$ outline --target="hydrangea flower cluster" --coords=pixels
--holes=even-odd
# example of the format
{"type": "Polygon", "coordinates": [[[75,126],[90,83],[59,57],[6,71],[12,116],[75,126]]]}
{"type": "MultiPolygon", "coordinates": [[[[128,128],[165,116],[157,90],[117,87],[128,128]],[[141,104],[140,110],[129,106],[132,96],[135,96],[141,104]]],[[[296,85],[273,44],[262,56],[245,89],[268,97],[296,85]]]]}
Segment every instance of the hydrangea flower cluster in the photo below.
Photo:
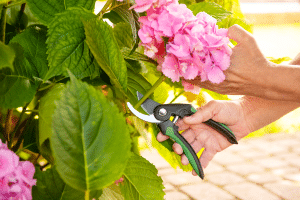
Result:
{"type": "Polygon", "coordinates": [[[195,87],[183,80],[191,80],[200,75],[202,81],[210,80],[213,83],[221,83],[225,78],[223,71],[229,67],[232,50],[228,45],[230,41],[227,35],[227,29],[218,28],[216,19],[212,17],[204,12],[200,12],[196,16],[187,8],[185,4],[179,4],[177,0],[136,0],[136,4],[132,7],[138,12],[142,12],[146,11],[147,15],[139,18],[141,24],[141,28],[138,33],[144,47],[146,55],[154,59],[159,63],[158,70],[168,77],[174,82],[179,82],[181,77],[183,78],[182,83],[186,90],[194,90],[195,87]]]}
{"type": "Polygon", "coordinates": [[[36,180],[33,178],[35,171],[34,165],[28,161],[19,161],[19,157],[12,151],[8,149],[7,145],[2,143],[0,138],[0,200],[6,200],[10,199],[19,200],[32,200],[31,191],[32,186],[36,184],[36,180]]]}

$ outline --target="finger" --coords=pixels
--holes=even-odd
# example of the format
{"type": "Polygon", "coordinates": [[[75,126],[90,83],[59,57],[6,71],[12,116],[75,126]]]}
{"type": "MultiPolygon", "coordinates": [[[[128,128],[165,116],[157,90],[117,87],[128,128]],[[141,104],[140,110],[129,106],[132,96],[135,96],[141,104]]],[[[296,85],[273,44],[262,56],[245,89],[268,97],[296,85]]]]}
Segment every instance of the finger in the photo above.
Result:
{"type": "Polygon", "coordinates": [[[238,43],[242,43],[241,42],[246,40],[250,38],[253,38],[252,34],[247,31],[240,26],[236,24],[228,28],[228,32],[227,36],[231,39],[232,39],[238,43]]]}
{"type": "Polygon", "coordinates": [[[187,130],[189,127],[189,125],[185,123],[184,122],[182,119],[180,119],[176,122],[176,126],[178,126],[178,131],[187,130]]]}
{"type": "MultiPolygon", "coordinates": [[[[195,140],[195,141],[191,143],[191,146],[194,150],[196,154],[202,149],[202,145],[195,140]]],[[[184,153],[181,157],[181,161],[183,165],[188,165],[189,163],[189,161],[185,154],[184,153]]]]}
{"type": "Polygon", "coordinates": [[[160,132],[157,134],[157,138],[158,142],[162,142],[170,138],[168,137],[170,136],[167,136],[163,134],[160,132]]]}
{"type": "Polygon", "coordinates": [[[192,125],[193,124],[199,124],[212,118],[218,113],[220,109],[220,104],[215,101],[211,101],[207,103],[207,104],[200,108],[198,110],[196,113],[190,116],[186,117],[183,118],[184,123],[192,125]]]}
{"type": "MultiPolygon", "coordinates": [[[[195,139],[196,136],[195,135],[192,129],[189,129],[185,131],[181,134],[185,139],[188,143],[192,143],[195,139]]],[[[180,155],[183,153],[183,149],[182,148],[178,143],[174,143],[173,146],[173,148],[174,152],[180,155]]]]}
{"type": "Polygon", "coordinates": [[[203,168],[206,168],[207,167],[209,163],[213,158],[217,152],[206,151],[206,149],[205,149],[202,154],[200,158],[200,162],[203,168]]]}

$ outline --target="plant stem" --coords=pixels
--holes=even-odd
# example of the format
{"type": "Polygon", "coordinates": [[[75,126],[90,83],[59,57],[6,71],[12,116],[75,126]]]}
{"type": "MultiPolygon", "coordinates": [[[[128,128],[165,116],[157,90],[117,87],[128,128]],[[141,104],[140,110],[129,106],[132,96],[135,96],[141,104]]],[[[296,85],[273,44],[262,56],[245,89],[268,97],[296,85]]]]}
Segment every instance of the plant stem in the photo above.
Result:
{"type": "Polygon", "coordinates": [[[173,103],[173,102],[186,91],[183,90],[173,98],[169,104],[173,103]]]}
{"type": "Polygon", "coordinates": [[[133,107],[136,109],[138,109],[139,105],[140,107],[141,105],[154,91],[165,79],[166,78],[163,74],[155,83],[150,89],[143,97],[142,99],[138,101],[138,103],[133,107]]]}
{"type": "Polygon", "coordinates": [[[101,18],[104,13],[105,13],[107,9],[107,7],[108,9],[111,4],[113,0],[107,0],[105,4],[101,10],[97,15],[98,16],[101,18]]]}
{"type": "Polygon", "coordinates": [[[5,134],[7,138],[7,139],[9,142],[11,138],[10,137],[11,127],[12,123],[11,125],[11,120],[13,113],[13,109],[8,109],[5,123],[5,134]]]}
{"type": "Polygon", "coordinates": [[[1,14],[0,29],[0,41],[3,41],[1,42],[5,43],[5,39],[6,23],[6,14],[7,8],[6,6],[7,5],[3,6],[1,14]]]}
{"type": "Polygon", "coordinates": [[[89,200],[89,191],[85,191],[85,200],[89,200]]]}
{"type": "Polygon", "coordinates": [[[11,137],[9,141],[9,144],[8,144],[11,149],[12,145],[15,134],[17,131],[22,120],[24,114],[28,105],[30,104],[28,102],[23,108],[21,113],[19,117],[19,119],[15,127],[13,132],[11,133],[11,137]]]}
{"type": "Polygon", "coordinates": [[[6,6],[6,8],[8,8],[21,4],[26,3],[26,0],[22,0],[24,1],[20,1],[18,2],[12,3],[6,6]]]}

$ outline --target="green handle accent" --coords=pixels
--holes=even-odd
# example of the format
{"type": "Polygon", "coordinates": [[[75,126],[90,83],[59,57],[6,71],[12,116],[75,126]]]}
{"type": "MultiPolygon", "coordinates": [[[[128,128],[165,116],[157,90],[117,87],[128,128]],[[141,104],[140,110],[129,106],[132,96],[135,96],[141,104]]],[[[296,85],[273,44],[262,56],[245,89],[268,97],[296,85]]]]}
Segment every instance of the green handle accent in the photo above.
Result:
{"type": "Polygon", "coordinates": [[[204,177],[203,169],[202,168],[199,160],[196,153],[195,152],[188,142],[184,139],[184,137],[179,134],[178,131],[174,130],[172,127],[168,127],[166,130],[166,135],[168,136],[181,146],[185,155],[186,155],[190,163],[197,174],[203,179],[204,177]]]}

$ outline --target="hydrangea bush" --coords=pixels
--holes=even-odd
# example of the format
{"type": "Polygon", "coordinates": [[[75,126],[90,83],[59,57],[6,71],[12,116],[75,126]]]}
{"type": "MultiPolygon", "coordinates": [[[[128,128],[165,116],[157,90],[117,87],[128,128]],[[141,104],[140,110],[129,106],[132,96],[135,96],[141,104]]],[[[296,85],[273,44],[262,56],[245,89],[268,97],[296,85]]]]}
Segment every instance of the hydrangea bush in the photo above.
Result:
{"type": "MultiPolygon", "coordinates": [[[[96,0],[66,0],[62,1],[44,0],[0,0],[0,173],[0,200],[13,199],[86,199],[163,199],[164,195],[162,180],[158,175],[156,167],[140,155],[140,151],[147,146],[155,148],[174,168],[179,167],[186,171],[192,171],[191,166],[183,166],[178,155],[173,152],[171,140],[160,143],[155,139],[158,130],[155,124],[149,124],[135,117],[126,106],[127,100],[141,112],[136,95],[138,91],[160,103],[171,103],[180,95],[184,95],[191,101],[204,102],[202,90],[185,82],[198,76],[204,81],[219,83],[225,79],[223,71],[229,67],[231,50],[228,45],[227,28],[235,23],[248,27],[242,19],[237,0],[226,0],[216,3],[212,1],[174,0],[137,0],[133,2],[108,0],[100,11],[95,13],[96,0]],[[173,100],[166,102],[171,92],[175,96],[173,100]],[[198,93],[194,96],[184,91],[192,91],[198,93]]],[[[226,97],[206,90],[216,99],[226,97]]]]}

